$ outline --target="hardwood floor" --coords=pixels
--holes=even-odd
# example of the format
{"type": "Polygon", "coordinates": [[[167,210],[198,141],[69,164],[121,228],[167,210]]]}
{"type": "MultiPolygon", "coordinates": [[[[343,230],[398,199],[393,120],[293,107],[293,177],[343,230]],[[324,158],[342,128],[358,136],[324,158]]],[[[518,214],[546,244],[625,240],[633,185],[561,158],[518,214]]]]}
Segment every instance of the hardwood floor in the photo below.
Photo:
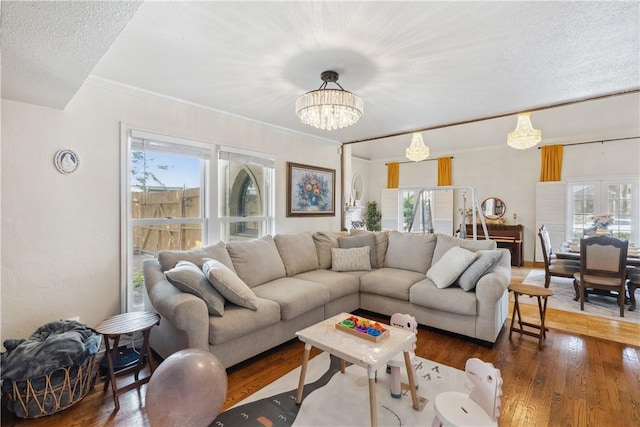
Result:
{"type": "MultiPolygon", "coordinates": [[[[475,357],[491,362],[500,369],[504,382],[500,426],[607,426],[640,425],[640,348],[637,343],[640,336],[640,326],[608,319],[599,319],[584,315],[550,310],[547,315],[547,323],[550,328],[543,350],[538,350],[536,338],[514,334],[511,342],[508,337],[508,326],[504,327],[495,345],[489,348],[465,339],[420,327],[416,352],[419,356],[461,369],[468,358],[475,357]]],[[[99,381],[91,393],[75,406],[54,415],[33,420],[17,419],[2,409],[2,426],[149,426],[144,409],[145,384],[139,391],[130,391],[120,396],[121,409],[116,413],[110,392],[102,393],[103,382],[99,381]]],[[[229,383],[225,408],[229,407],[298,366],[302,359],[303,345],[295,339],[264,354],[228,369],[229,383]]],[[[529,272],[529,268],[513,268],[513,282],[521,282],[529,272]]],[[[537,319],[537,307],[522,305],[523,316],[537,319]]],[[[130,378],[119,377],[119,381],[126,383],[130,378]]],[[[425,420],[425,425],[430,425],[431,420],[425,420]]]]}

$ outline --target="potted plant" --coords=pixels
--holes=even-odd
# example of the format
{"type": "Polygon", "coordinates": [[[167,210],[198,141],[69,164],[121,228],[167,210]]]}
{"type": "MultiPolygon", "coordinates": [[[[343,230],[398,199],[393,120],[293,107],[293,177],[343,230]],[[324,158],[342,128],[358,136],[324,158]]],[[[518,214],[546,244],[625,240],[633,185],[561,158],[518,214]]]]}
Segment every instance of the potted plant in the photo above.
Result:
{"type": "Polygon", "coordinates": [[[381,231],[381,213],[378,209],[377,201],[368,201],[367,206],[365,217],[365,222],[367,230],[372,231],[381,231]]]}

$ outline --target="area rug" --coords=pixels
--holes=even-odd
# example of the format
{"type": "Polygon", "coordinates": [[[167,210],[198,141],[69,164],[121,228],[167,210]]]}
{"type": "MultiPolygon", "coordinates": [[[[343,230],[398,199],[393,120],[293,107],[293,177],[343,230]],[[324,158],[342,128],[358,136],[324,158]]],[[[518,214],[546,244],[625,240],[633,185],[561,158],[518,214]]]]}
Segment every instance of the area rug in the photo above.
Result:
{"type": "MultiPolygon", "coordinates": [[[[619,317],[619,310],[616,299],[612,297],[590,294],[588,302],[585,302],[585,311],[580,311],[580,301],[573,301],[575,294],[572,278],[552,277],[550,283],[549,289],[553,291],[554,295],[548,298],[547,308],[573,312],[616,320],[640,324],[640,304],[638,304],[636,310],[631,313],[628,309],[628,304],[625,305],[625,310],[624,317],[619,317]]],[[[523,282],[524,284],[544,286],[545,278],[545,274],[544,270],[538,269],[532,269],[523,282]]],[[[519,297],[519,302],[526,304],[537,305],[537,298],[519,297]]],[[[640,293],[637,289],[636,294],[636,301],[640,303],[640,293]]]]}
{"type": "MultiPolygon", "coordinates": [[[[309,361],[307,370],[303,401],[301,405],[295,404],[300,367],[282,377],[218,416],[211,426],[219,427],[252,426],[370,426],[368,381],[366,369],[350,364],[344,374],[340,374],[340,360],[323,352],[309,361]]],[[[414,410],[410,393],[405,389],[401,398],[392,398],[390,394],[390,375],[383,371],[377,373],[376,390],[378,422],[379,426],[430,426],[434,417],[433,402],[436,395],[445,391],[470,392],[471,385],[463,371],[421,358],[416,357],[414,361],[419,398],[423,408],[419,411],[414,410]]],[[[408,382],[403,369],[403,383],[408,382]]]]}

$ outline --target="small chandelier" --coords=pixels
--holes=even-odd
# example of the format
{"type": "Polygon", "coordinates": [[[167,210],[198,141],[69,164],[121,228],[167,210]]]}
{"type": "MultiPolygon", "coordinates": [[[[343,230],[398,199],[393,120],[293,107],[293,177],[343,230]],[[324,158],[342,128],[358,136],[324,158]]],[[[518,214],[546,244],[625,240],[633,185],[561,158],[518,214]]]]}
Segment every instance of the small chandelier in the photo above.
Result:
{"type": "Polygon", "coordinates": [[[345,91],[337,81],[339,76],[337,72],[331,71],[325,71],[321,73],[322,84],[318,90],[311,91],[299,97],[296,101],[296,113],[302,122],[317,128],[331,130],[346,127],[355,124],[361,117],[363,113],[363,102],[361,98],[349,91],[345,91]],[[326,89],[328,82],[335,83],[340,89],[326,89]]]}
{"type": "Polygon", "coordinates": [[[428,147],[424,144],[421,132],[414,132],[413,135],[410,147],[406,148],[405,153],[406,157],[410,160],[417,162],[421,161],[425,159],[429,156],[430,152],[428,147]]]}
{"type": "Polygon", "coordinates": [[[517,124],[516,129],[508,134],[507,142],[510,147],[522,150],[527,149],[536,145],[541,141],[541,131],[533,128],[530,119],[530,113],[528,112],[518,114],[517,119],[517,124]]]}

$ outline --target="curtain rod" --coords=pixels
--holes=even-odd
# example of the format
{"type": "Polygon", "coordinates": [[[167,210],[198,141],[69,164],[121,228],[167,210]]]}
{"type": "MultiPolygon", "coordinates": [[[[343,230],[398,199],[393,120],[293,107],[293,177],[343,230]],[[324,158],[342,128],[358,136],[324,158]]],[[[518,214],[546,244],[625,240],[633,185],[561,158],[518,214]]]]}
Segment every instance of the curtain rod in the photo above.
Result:
{"type": "MultiPolygon", "coordinates": [[[[636,139],[640,138],[640,136],[635,136],[633,137],[628,137],[609,139],[598,140],[582,142],[573,143],[561,144],[551,144],[548,146],[555,145],[562,145],[563,147],[568,146],[582,145],[587,144],[600,143],[604,144],[606,142],[620,141],[623,140],[636,139]]],[[[539,146],[538,149],[540,149],[544,147],[545,146],[539,146]]]]}
{"type": "Polygon", "coordinates": [[[362,142],[366,142],[406,135],[416,132],[422,132],[461,125],[500,118],[516,115],[523,112],[532,112],[571,105],[584,102],[598,100],[616,96],[631,94],[640,92],[640,89],[634,89],[625,91],[596,96],[539,107],[526,110],[501,114],[469,120],[445,124],[418,129],[410,131],[406,131],[364,139],[345,142],[341,145],[353,144],[362,142]]]}
{"type": "MultiPolygon", "coordinates": [[[[412,161],[393,162],[390,162],[393,163],[403,164],[410,163],[419,163],[423,162],[430,161],[438,160],[438,158],[430,158],[432,159],[427,159],[416,162],[412,161]]],[[[451,156],[450,155],[449,159],[453,159],[455,157],[451,156]]],[[[390,164],[390,163],[385,163],[386,166],[390,164]]]]}

